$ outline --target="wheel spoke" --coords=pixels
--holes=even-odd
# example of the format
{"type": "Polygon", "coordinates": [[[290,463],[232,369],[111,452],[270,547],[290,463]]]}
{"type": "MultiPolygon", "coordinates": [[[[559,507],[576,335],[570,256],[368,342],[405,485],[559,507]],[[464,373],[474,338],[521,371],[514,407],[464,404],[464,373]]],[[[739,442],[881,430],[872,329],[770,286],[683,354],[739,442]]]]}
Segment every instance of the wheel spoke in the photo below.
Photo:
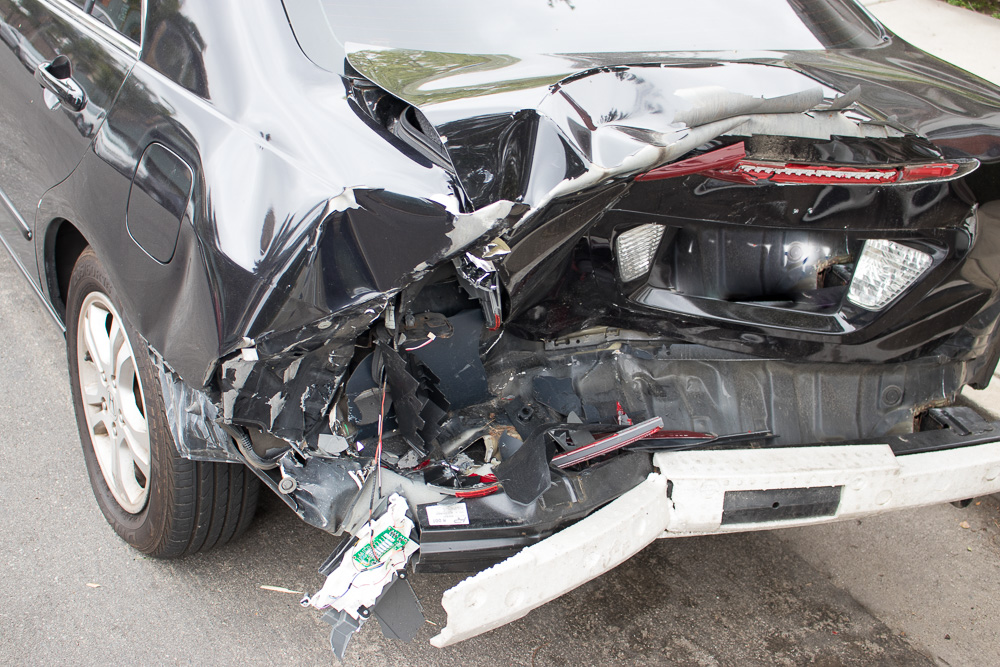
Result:
{"type": "Polygon", "coordinates": [[[124,375],[131,377],[132,366],[133,362],[131,349],[126,340],[120,323],[117,317],[112,319],[109,337],[109,341],[111,353],[110,359],[113,360],[113,375],[121,381],[124,375]],[[126,366],[125,370],[122,366],[126,366]]]}
{"type": "Polygon", "coordinates": [[[121,453],[123,446],[119,436],[109,436],[110,446],[110,454],[109,467],[111,472],[113,488],[119,490],[123,490],[123,477],[121,467],[123,463],[121,453]]]}
{"type": "Polygon", "coordinates": [[[149,436],[144,419],[140,424],[134,424],[126,417],[120,426],[129,452],[135,464],[148,480],[150,472],[150,451],[149,436]]]}
{"type": "Polygon", "coordinates": [[[97,368],[105,377],[109,377],[112,369],[112,359],[111,342],[106,329],[106,323],[110,313],[94,303],[88,309],[85,315],[84,340],[91,360],[97,368]]]}

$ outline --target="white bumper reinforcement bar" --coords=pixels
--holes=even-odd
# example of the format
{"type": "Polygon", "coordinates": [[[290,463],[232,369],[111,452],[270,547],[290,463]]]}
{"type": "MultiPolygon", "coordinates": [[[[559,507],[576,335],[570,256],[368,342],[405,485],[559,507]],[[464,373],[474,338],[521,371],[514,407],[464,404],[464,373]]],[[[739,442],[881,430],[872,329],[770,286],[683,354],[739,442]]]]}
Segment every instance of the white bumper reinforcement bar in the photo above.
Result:
{"type": "Polygon", "coordinates": [[[430,643],[443,648],[524,617],[531,610],[616,567],[659,537],[675,537],[799,526],[848,519],[896,509],[930,505],[1000,492],[1000,441],[991,443],[896,457],[888,445],[819,446],[776,449],[669,452],[653,455],[657,473],[592,515],[447,590],[442,599],[449,623],[430,643]],[[758,491],[841,486],[839,506],[828,515],[750,523],[722,523],[726,491],[758,491]]]}

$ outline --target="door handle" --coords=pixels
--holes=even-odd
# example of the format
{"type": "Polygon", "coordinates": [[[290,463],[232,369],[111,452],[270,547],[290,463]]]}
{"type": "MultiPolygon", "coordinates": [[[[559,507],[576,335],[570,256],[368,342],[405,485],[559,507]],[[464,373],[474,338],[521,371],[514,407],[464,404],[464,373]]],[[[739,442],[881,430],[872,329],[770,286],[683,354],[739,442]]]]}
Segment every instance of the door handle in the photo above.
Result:
{"type": "Polygon", "coordinates": [[[46,90],[50,92],[65,106],[75,112],[80,112],[87,105],[87,97],[85,92],[82,88],[72,77],[72,65],[69,59],[64,55],[59,55],[52,61],[39,64],[35,70],[34,77],[39,84],[46,90]]]}

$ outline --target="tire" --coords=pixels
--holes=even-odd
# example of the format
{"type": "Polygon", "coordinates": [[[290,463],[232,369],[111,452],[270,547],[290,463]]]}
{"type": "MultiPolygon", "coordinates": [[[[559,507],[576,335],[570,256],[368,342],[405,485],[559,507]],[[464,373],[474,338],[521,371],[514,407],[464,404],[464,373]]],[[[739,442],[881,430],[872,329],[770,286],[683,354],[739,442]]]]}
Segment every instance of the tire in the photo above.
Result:
{"type": "Polygon", "coordinates": [[[67,350],[73,398],[87,471],[98,504],[107,521],[124,541],[143,553],[160,558],[175,558],[223,545],[246,530],[256,510],[260,486],[258,478],[244,465],[193,461],[180,457],[168,428],[158,376],[150,360],[146,343],[123,316],[117,292],[91,247],[79,256],[72,272],[67,299],[67,350]]]}

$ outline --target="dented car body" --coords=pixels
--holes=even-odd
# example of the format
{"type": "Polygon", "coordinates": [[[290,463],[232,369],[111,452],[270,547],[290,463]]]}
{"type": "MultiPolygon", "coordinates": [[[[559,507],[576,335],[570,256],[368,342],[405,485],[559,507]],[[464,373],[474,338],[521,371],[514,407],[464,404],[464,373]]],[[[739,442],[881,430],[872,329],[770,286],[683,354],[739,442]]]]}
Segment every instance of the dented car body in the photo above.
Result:
{"type": "MultiPolygon", "coordinates": [[[[393,636],[412,637],[414,607],[399,590],[406,571],[482,571],[444,595],[450,623],[433,642],[445,646],[508,622],[621,562],[658,537],[776,528],[959,499],[1000,490],[1000,427],[955,403],[963,386],[985,387],[997,365],[1000,306],[1000,90],[897,39],[851,1],[692,4],[683,11],[637,2],[632,18],[589,4],[518,2],[502,9],[447,3],[362,10],[334,0],[135,1],[142,30],[117,39],[69,0],[0,1],[0,13],[46,60],[32,67],[4,52],[4,124],[29,123],[71,142],[24,157],[30,169],[5,168],[1,234],[55,317],[73,332],[72,275],[85,247],[101,262],[114,289],[111,301],[147,350],[156,386],[141,386],[140,408],[146,419],[156,392],[172,444],[185,460],[249,468],[306,522],[346,539],[323,569],[329,584],[303,603],[328,609],[338,653],[371,610],[393,636]],[[84,62],[83,42],[101,46],[100,66],[84,62]],[[438,29],[445,14],[465,31],[438,29]],[[731,17],[706,23],[724,4],[731,17]]],[[[154,471],[136,478],[141,492],[158,483],[154,471]]]]}

